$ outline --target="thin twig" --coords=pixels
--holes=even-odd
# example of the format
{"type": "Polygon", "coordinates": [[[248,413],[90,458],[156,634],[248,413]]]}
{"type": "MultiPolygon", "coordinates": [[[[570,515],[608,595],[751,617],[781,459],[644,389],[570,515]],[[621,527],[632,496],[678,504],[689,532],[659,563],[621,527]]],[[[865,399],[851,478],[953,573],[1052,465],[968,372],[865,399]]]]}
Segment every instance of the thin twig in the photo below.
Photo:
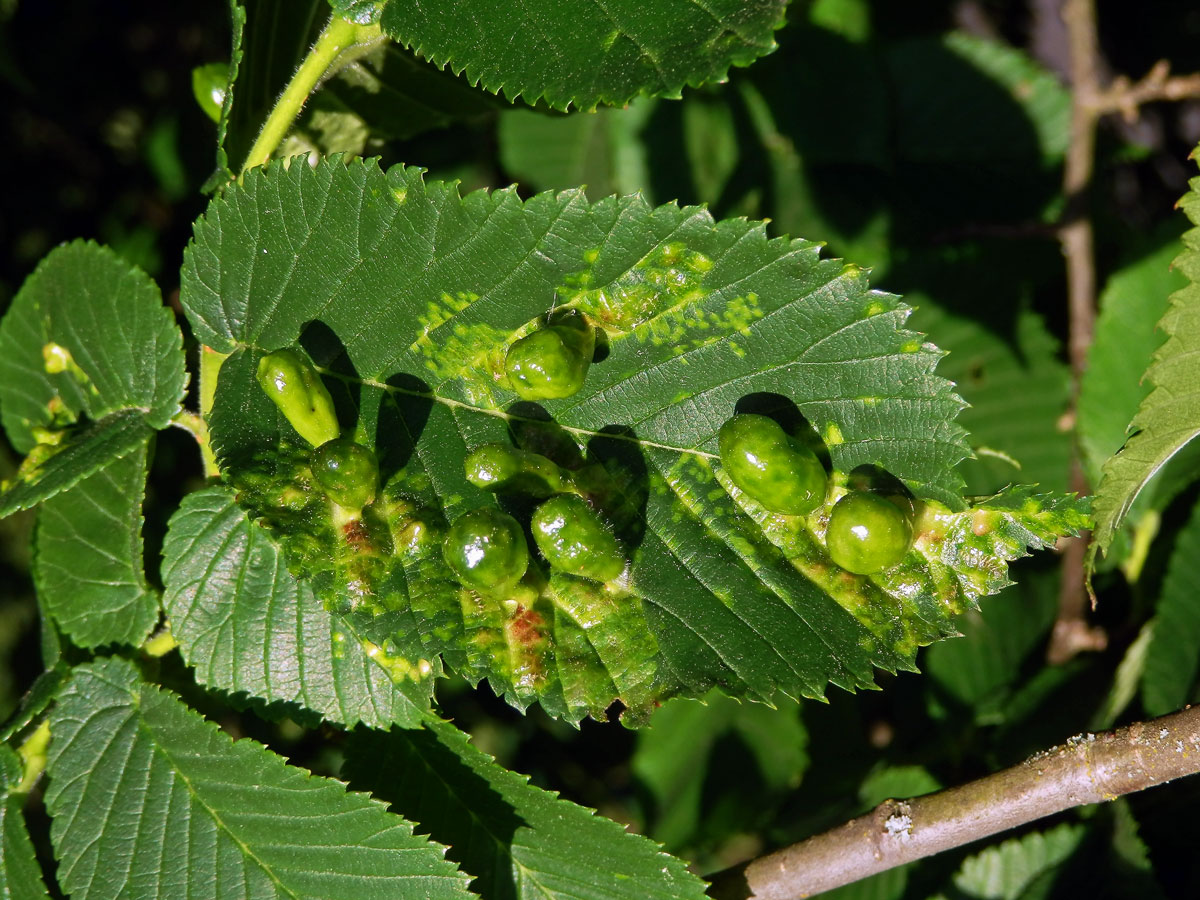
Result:
{"type": "MultiPolygon", "coordinates": [[[[1070,138],[1065,164],[1063,188],[1067,208],[1058,234],[1066,262],[1069,324],[1068,351],[1072,380],[1070,406],[1065,419],[1073,423],[1080,382],[1087,365],[1087,355],[1093,339],[1096,301],[1096,279],[1093,230],[1088,205],[1094,166],[1096,130],[1100,115],[1099,56],[1094,0],[1065,0],[1062,11],[1067,33],[1072,99],[1070,138]]],[[[1086,622],[1087,594],[1083,570],[1087,535],[1067,539],[1063,547],[1058,614],[1046,655],[1051,664],[1065,662],[1082,650],[1103,648],[1107,641],[1106,635],[1086,622]]],[[[1074,491],[1087,492],[1088,486],[1075,447],[1072,453],[1070,485],[1074,491]]]]}
{"type": "Polygon", "coordinates": [[[1132,123],[1136,120],[1141,106],[1151,102],[1166,101],[1176,101],[1200,98],[1200,73],[1181,76],[1170,76],[1170,62],[1160,59],[1141,80],[1135,83],[1124,75],[1116,77],[1109,87],[1092,98],[1093,108],[1098,115],[1120,113],[1125,121],[1132,123]]]}
{"type": "Polygon", "coordinates": [[[1144,723],[1137,723],[1108,733],[1080,735],[1008,769],[967,784],[907,801],[888,800],[870,813],[832,830],[715,876],[710,895],[721,900],[799,900],[900,865],[998,833],[1077,806],[1105,801],[1200,771],[1200,706],[1144,723]]]}

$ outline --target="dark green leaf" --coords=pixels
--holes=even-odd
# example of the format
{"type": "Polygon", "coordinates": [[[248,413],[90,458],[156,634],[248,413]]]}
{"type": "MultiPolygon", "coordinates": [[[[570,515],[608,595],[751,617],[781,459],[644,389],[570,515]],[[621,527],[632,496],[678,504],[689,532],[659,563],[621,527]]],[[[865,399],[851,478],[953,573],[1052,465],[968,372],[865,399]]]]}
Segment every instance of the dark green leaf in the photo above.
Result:
{"type": "Polygon", "coordinates": [[[979,38],[962,32],[952,32],[936,39],[919,39],[898,44],[886,57],[897,92],[895,120],[900,132],[894,138],[896,156],[909,161],[943,161],[955,164],[997,160],[1056,161],[1064,156],[1069,132],[1070,94],[1055,75],[1041,67],[1024,52],[998,41],[979,38]]]}
{"type": "Polygon", "coordinates": [[[158,288],[150,278],[106,248],[88,242],[78,241],[54,249],[24,283],[0,326],[0,413],[9,438],[20,451],[28,453],[40,441],[33,429],[58,431],[84,416],[94,421],[118,412],[136,412],[149,429],[164,429],[180,406],[186,384],[181,334],[170,310],[163,306],[158,288]],[[51,375],[50,367],[62,370],[51,375]]]}
{"type": "Polygon", "coordinates": [[[144,640],[158,619],[158,596],[145,580],[142,538],[142,505],[148,465],[148,444],[142,443],[134,452],[111,463],[72,488],[46,501],[39,513],[36,541],[35,577],[45,606],[63,631],[80,647],[94,647],[114,642],[136,645],[144,640]]]}
{"type": "Polygon", "coordinates": [[[1100,298],[1100,311],[1096,321],[1096,335],[1087,354],[1087,366],[1079,386],[1079,442],[1092,483],[1100,479],[1100,467],[1127,441],[1129,424],[1152,388],[1142,377],[1164,337],[1156,325],[1163,317],[1170,294],[1187,285],[1183,275],[1170,268],[1179,246],[1173,242],[1112,274],[1100,298]]]}
{"type": "MultiPolygon", "coordinates": [[[[1133,433],[1122,449],[1105,464],[1095,500],[1096,526],[1092,551],[1106,551],[1123,519],[1144,486],[1156,474],[1200,432],[1200,372],[1194,364],[1195,355],[1200,351],[1200,228],[1194,228],[1183,235],[1184,250],[1175,261],[1175,265],[1189,281],[1189,285],[1171,295],[1171,304],[1157,326],[1167,335],[1144,377],[1153,388],[1142,402],[1130,426],[1133,433]]],[[[1180,205],[1193,224],[1200,224],[1200,178],[1194,178],[1180,205]]]]}
{"type": "Polygon", "coordinates": [[[953,880],[954,887],[962,894],[980,900],[1018,900],[1036,879],[1064,863],[1080,845],[1086,834],[1086,829],[1081,825],[1065,824],[1047,831],[1033,833],[989,847],[965,860],[953,880]]]}
{"type": "Polygon", "coordinates": [[[22,808],[25,795],[11,793],[20,784],[22,767],[18,756],[6,746],[0,745],[0,898],[7,900],[39,900],[48,896],[40,867],[35,856],[34,849],[22,815],[22,808]]]}
{"type": "Polygon", "coordinates": [[[835,889],[820,895],[822,900],[901,900],[905,895],[910,865],[892,868],[873,876],[835,889]]]}
{"type": "Polygon", "coordinates": [[[1119,450],[1126,439],[1130,423],[1151,388],[1142,378],[1163,338],[1156,325],[1166,311],[1169,295],[1186,284],[1181,274],[1171,269],[1171,263],[1178,250],[1177,243],[1171,243],[1119,270],[1110,277],[1101,296],[1094,338],[1088,354],[1088,365],[1081,380],[1078,407],[1078,429],[1080,445],[1091,481],[1098,483],[1104,462],[1119,450]]]}
{"type": "Polygon", "coordinates": [[[463,121],[480,121],[497,113],[500,102],[468,85],[465,80],[431,65],[388,41],[341,70],[314,94],[295,126],[292,134],[275,155],[287,156],[313,148],[326,155],[343,151],[363,155],[365,151],[378,151],[384,142],[405,139],[428,130],[463,121]]]}
{"type": "Polygon", "coordinates": [[[615,192],[630,193],[636,185],[618,185],[615,172],[616,136],[620,122],[636,115],[640,120],[643,110],[656,101],[643,100],[624,110],[600,109],[594,112],[563,115],[551,115],[538,111],[518,108],[501,113],[497,135],[501,161],[508,175],[518,180],[522,185],[535,190],[563,190],[585,184],[589,198],[597,199],[615,192]]]}
{"type": "Polygon", "coordinates": [[[566,11],[552,0],[533,0],[519,6],[500,6],[480,0],[455,0],[433,5],[410,0],[389,0],[379,21],[388,35],[436,64],[465,74],[470,81],[514,101],[519,97],[531,104],[543,98],[551,108],[565,110],[571,105],[589,111],[599,103],[622,105],[638,94],[678,97],[683,87],[722,80],[731,65],[746,66],[774,48],[773,31],[783,23],[783,0],[716,0],[702,5],[680,0],[658,0],[651,4],[626,0],[577,2],[566,11]]]}
{"type": "Polygon", "coordinates": [[[349,624],[327,613],[306,586],[288,572],[274,543],[265,531],[251,524],[227,488],[217,487],[190,494],[172,518],[164,549],[164,605],[184,659],[195,668],[198,682],[232,692],[242,692],[272,702],[289,702],[319,712],[327,719],[351,726],[360,721],[373,727],[418,726],[431,697],[433,668],[427,661],[424,674],[418,662],[408,667],[408,676],[394,662],[395,684],[383,667],[375,663],[349,624]]]}
{"type": "Polygon", "coordinates": [[[681,861],[663,853],[657,845],[588,810],[529,784],[525,776],[506,770],[470,743],[468,736],[451,725],[431,718],[425,729],[377,734],[357,732],[346,754],[353,784],[391,802],[394,810],[421,823],[434,839],[449,846],[448,855],[475,878],[471,888],[490,900],[638,900],[705,897],[704,885],[681,861]]]}
{"type": "Polygon", "coordinates": [[[578,191],[520,201],[511,190],[459,198],[452,185],[423,183],[417,170],[335,162],[256,172],[209,207],[186,258],[181,298],[201,340],[233,355],[224,363],[211,420],[215,448],[243,503],[281,537],[293,572],[311,580],[317,596],[400,659],[443,657],[472,681],[485,677],[519,706],[539,700],[556,716],[599,715],[617,697],[638,716],[673,692],[700,693],[717,684],[751,699],[821,694],[827,681],[850,687],[871,684],[871,666],[910,667],[917,646],[954,632],[949,615],[1007,583],[1003,562],[1084,523],[1081,505],[1017,490],[955,514],[963,505],[952,469],[965,449],[954,419],[961,401],[931,372],[940,352],[903,327],[908,311],[895,297],[870,290],[861,269],[824,259],[810,242],[766,239],[761,226],[738,220],[715,224],[703,209],[649,208],[637,196],[588,204],[578,191]],[[538,449],[591,483],[588,492],[611,521],[632,567],[610,586],[540,569],[506,602],[484,601],[459,587],[441,558],[440,535],[458,514],[499,501],[464,478],[466,452],[493,440],[538,449]],[[828,562],[822,539],[829,505],[844,492],[844,475],[808,521],[772,516],[734,487],[714,463],[717,430],[741,402],[808,418],[841,473],[878,463],[928,501],[916,546],[907,563],[879,577],[848,579],[828,562]],[[253,375],[261,353],[299,340],[325,372],[344,427],[377,453],[385,486],[361,521],[338,518],[312,482],[307,449],[258,386],[253,375]],[[503,382],[504,350],[556,301],[576,308],[604,330],[606,351],[576,395],[537,406],[519,403],[503,382]]]}
{"type": "Polygon", "coordinates": [[[1158,716],[1180,709],[1190,698],[1200,664],[1200,566],[1200,503],[1193,508],[1190,519],[1175,539],[1152,623],[1153,635],[1146,655],[1141,684],[1142,702],[1147,715],[1158,716]]]}
{"type": "Polygon", "coordinates": [[[19,708],[0,730],[0,742],[5,742],[31,724],[55,699],[68,671],[62,665],[53,664],[40,675],[22,698],[19,708]]]}
{"type": "Polygon", "coordinates": [[[864,778],[859,788],[858,797],[861,808],[870,809],[890,798],[899,799],[908,799],[918,797],[942,789],[943,785],[923,766],[915,765],[901,765],[891,766],[885,765],[875,769],[864,778]]]}
{"type": "Polygon", "coordinates": [[[936,337],[949,356],[939,367],[939,373],[953,380],[968,406],[959,418],[971,434],[976,456],[961,465],[970,492],[983,494],[1014,482],[1037,484],[1045,489],[1066,490],[1071,450],[1071,436],[1058,426],[1069,400],[1069,368],[1057,357],[1058,346],[1039,316],[1029,311],[1017,312],[1012,340],[1006,340],[975,317],[950,313],[923,295],[912,298],[918,309],[912,320],[913,326],[936,337]]]}
{"type": "Polygon", "coordinates": [[[937,644],[926,651],[923,669],[940,691],[954,701],[974,710],[977,722],[1003,720],[1010,688],[1018,678],[1027,655],[1038,647],[1053,623],[1057,608],[1057,572],[1027,572],[1021,582],[982,602],[980,610],[967,612],[957,623],[964,636],[937,644]]]}
{"type": "Polygon", "coordinates": [[[78,668],[53,713],[47,800],[62,887],[78,900],[125,897],[173,899],[202,885],[211,897],[316,897],[357,900],[365,896],[419,896],[425,898],[468,898],[464,877],[443,858],[444,848],[413,834],[410,825],[363,795],[347,793],[343,784],[286,765],[282,759],[248,738],[236,742],[159,687],[142,682],[132,664],[114,657],[78,668]]]}
{"type": "Polygon", "coordinates": [[[70,431],[58,445],[37,445],[16,475],[0,494],[0,518],[18,510],[27,509],[70,489],[114,462],[144,449],[154,433],[139,410],[128,409],[70,431]]]}
{"type": "Polygon", "coordinates": [[[673,851],[694,845],[699,840],[721,838],[759,828],[785,793],[796,788],[808,763],[806,747],[809,738],[794,706],[772,709],[760,704],[742,704],[713,690],[702,701],[678,699],[670,701],[652,716],[649,727],[640,731],[631,768],[652,802],[648,833],[673,851]]]}

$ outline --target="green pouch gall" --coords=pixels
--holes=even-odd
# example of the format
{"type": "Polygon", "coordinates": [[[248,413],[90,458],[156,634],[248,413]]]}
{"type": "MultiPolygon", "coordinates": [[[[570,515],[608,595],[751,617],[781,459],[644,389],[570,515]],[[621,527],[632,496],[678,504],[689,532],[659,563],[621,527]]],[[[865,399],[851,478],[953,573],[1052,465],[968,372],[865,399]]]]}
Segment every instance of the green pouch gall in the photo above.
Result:
{"type": "Polygon", "coordinates": [[[577,393],[583,386],[595,349],[595,332],[581,315],[562,316],[553,324],[543,327],[516,341],[509,347],[506,357],[506,371],[513,390],[524,399],[534,401],[565,398],[577,393]]]}
{"type": "Polygon", "coordinates": [[[453,522],[443,543],[443,557],[464,586],[488,595],[504,595],[511,591],[526,573],[529,557],[525,535],[520,525],[515,519],[499,510],[485,507],[468,512],[453,522]]]}
{"type": "Polygon", "coordinates": [[[542,455],[497,443],[490,443],[482,446],[471,452],[464,462],[465,475],[472,484],[484,490],[509,493],[522,493],[538,497],[546,497],[569,489],[569,477],[553,461],[542,455]]]}
{"type": "Polygon", "coordinates": [[[862,492],[853,492],[843,497],[835,504],[831,513],[826,534],[826,545],[831,558],[838,566],[853,574],[868,575],[884,571],[897,565],[907,553],[912,543],[913,531],[911,518],[896,505],[879,495],[862,492]]]}
{"type": "Polygon", "coordinates": [[[754,414],[739,414],[726,421],[719,431],[719,450],[722,467],[735,485],[764,507],[772,512],[790,515],[806,515],[814,510],[824,501],[827,485],[826,473],[820,461],[813,452],[785,433],[780,425],[771,418],[754,414]]]}
{"type": "Polygon", "coordinates": [[[332,398],[315,369],[308,361],[295,351],[285,349],[266,354],[259,362],[256,372],[257,381],[262,389],[275,404],[295,430],[315,448],[341,436],[332,398]]]}
{"type": "Polygon", "coordinates": [[[567,573],[599,581],[609,581],[619,576],[626,566],[626,560],[614,536],[586,500],[575,494],[562,494],[548,500],[536,509],[532,518],[532,531],[536,543],[551,566],[567,573]]]}
{"type": "Polygon", "coordinates": [[[310,463],[314,479],[328,497],[340,506],[352,510],[359,510],[374,501],[378,487],[379,469],[374,453],[368,448],[351,440],[339,438],[323,444],[314,451],[310,463]]]}

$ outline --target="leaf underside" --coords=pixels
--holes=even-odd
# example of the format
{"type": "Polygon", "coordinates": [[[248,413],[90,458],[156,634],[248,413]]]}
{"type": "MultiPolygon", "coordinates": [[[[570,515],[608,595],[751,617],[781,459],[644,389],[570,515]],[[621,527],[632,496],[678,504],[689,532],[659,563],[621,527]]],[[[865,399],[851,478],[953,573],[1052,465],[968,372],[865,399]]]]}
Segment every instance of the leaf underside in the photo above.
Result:
{"type": "Polygon", "coordinates": [[[873,669],[911,667],[916,647],[954,633],[951,616],[1007,583],[1004,561],[1084,523],[1080,504],[1015,490],[965,511],[953,467],[966,452],[951,385],[931,373],[940,351],[902,326],[909,310],[895,297],[870,290],[862,270],[820,257],[809,241],[767,240],[760,223],[714,222],[702,208],[649,207],[635,196],[589,204],[579,190],[521,200],[510,190],[459,197],[452,185],[423,183],[419,170],[333,162],[257,172],[210,205],[186,254],[181,299],[201,341],[226,353],[210,424],[220,462],[244,506],[281,539],[292,570],[378,650],[374,659],[400,674],[438,656],[474,682],[484,677],[519,707],[538,700],[555,716],[600,716],[618,698],[637,720],[664,697],[721,688],[754,699],[822,695],[828,682],[851,688],[872,685],[873,669]],[[607,586],[536,566],[519,595],[485,598],[462,589],[441,560],[440,539],[448,523],[470,508],[498,504],[528,522],[529,501],[483,493],[463,477],[465,453],[490,440],[541,451],[589,482],[588,497],[612,523],[631,565],[607,586]],[[880,465],[924,499],[920,533],[906,563],[878,577],[851,576],[830,563],[822,542],[829,506],[846,488],[838,475],[825,505],[806,519],[772,515],[735,488],[715,463],[716,432],[735,409],[768,411],[793,420],[827,448],[835,471],[880,465]],[[385,487],[360,521],[345,522],[313,484],[303,443],[254,382],[261,353],[298,342],[325,371],[345,432],[374,447],[385,487]],[[553,305],[574,307],[603,329],[603,351],[578,395],[537,405],[518,401],[503,377],[503,353],[553,305]]]}
{"type": "Polygon", "coordinates": [[[344,784],[290,766],[253,740],[233,740],[160,687],[143,682],[130,662],[113,657],[78,668],[50,717],[53,736],[47,769],[50,781],[46,796],[62,888],[80,900],[133,896],[166,900],[184,895],[213,897],[318,897],[353,900],[366,896],[418,896],[438,900],[467,899],[466,878],[444,859],[442,847],[412,833],[412,826],[369,797],[346,792],[344,784]]]}
{"type": "Polygon", "coordinates": [[[595,813],[528,783],[527,777],[505,769],[471,743],[467,735],[450,724],[430,718],[426,728],[387,733],[357,731],[348,745],[345,771],[353,786],[393,803],[393,809],[419,822],[432,838],[451,847],[447,853],[475,878],[471,889],[492,900],[701,900],[705,895],[704,885],[680,860],[664,853],[656,844],[595,813]]]}
{"type": "Polygon", "coordinates": [[[730,65],[745,66],[775,49],[774,31],[783,24],[785,0],[659,0],[650,4],[636,0],[574,0],[566,5],[556,0],[535,0],[499,6],[484,0],[450,0],[435,4],[406,0],[388,0],[379,21],[386,35],[440,66],[447,66],[490,91],[531,103],[542,99],[553,109],[594,109],[597,104],[622,105],[639,94],[678,97],[682,88],[724,80],[730,65]]]}

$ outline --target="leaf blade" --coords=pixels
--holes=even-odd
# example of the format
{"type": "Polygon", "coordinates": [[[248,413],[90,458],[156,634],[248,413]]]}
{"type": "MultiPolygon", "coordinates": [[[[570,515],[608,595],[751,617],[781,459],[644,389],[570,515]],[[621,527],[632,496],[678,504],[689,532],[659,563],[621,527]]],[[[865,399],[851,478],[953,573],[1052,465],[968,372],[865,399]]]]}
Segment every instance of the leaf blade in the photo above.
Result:
{"type": "MultiPolygon", "coordinates": [[[[1142,401],[1130,426],[1134,432],[1121,449],[1105,463],[1095,502],[1096,525],[1090,559],[1094,562],[1096,550],[1107,551],[1122,521],[1146,483],[1200,433],[1200,378],[1190,358],[1200,350],[1200,228],[1191,228],[1182,238],[1184,249],[1174,262],[1191,283],[1171,296],[1170,304],[1158,326],[1167,334],[1144,377],[1152,386],[1152,390],[1142,401]]],[[[1194,225],[1200,225],[1200,177],[1190,180],[1190,191],[1179,204],[1194,225]]]]}
{"type": "Polygon", "coordinates": [[[145,441],[129,455],[121,457],[67,491],[45,501],[39,514],[36,537],[35,577],[47,611],[78,646],[90,648],[110,643],[139,644],[147,637],[158,618],[158,595],[146,582],[143,557],[142,510],[149,459],[149,445],[145,441]]]}
{"type": "Polygon", "coordinates": [[[350,626],[329,616],[308,588],[285,570],[281,555],[265,531],[251,524],[226,487],[214,487],[190,494],[172,518],[164,547],[164,606],[185,661],[194,668],[200,683],[232,692],[243,692],[270,702],[294,703],[350,728],[359,722],[378,728],[418,726],[430,703],[431,682],[394,684],[385,671],[370,659],[350,626]]]}
{"type": "Polygon", "coordinates": [[[79,667],[53,713],[47,806],[54,818],[51,828],[64,888],[83,900],[122,896],[128,890],[148,898],[177,896],[199,872],[210,872],[207,888],[217,898],[247,895],[361,897],[363,890],[414,892],[433,898],[467,898],[463,878],[442,857],[442,848],[412,834],[411,827],[370,799],[343,791],[345,786],[289,766],[259,744],[231,739],[182,705],[174,695],[141,681],[132,665],[116,657],[79,667]]]}
{"type": "Polygon", "coordinates": [[[1171,552],[1152,621],[1153,634],[1146,656],[1140,684],[1142,701],[1147,715],[1158,716],[1182,708],[1190,697],[1200,662],[1200,580],[1195,565],[1200,553],[1200,506],[1196,506],[1187,522],[1179,533],[1171,552]]]}
{"type": "Polygon", "coordinates": [[[690,873],[682,861],[663,852],[656,844],[589,810],[529,784],[527,777],[505,769],[470,743],[468,736],[447,722],[429,718],[423,730],[370,734],[356,733],[348,753],[347,767],[356,781],[417,820],[436,839],[451,846],[449,853],[476,879],[471,886],[483,896],[516,900],[630,900],[705,897],[704,882],[690,873]],[[402,772],[400,779],[384,774],[402,772]]]}
{"type": "MultiPolygon", "coordinates": [[[[908,309],[894,297],[871,290],[861,269],[820,258],[816,244],[767,238],[760,224],[714,221],[701,208],[649,207],[636,197],[587,202],[579,191],[521,200],[510,190],[459,197],[453,185],[424,183],[418,170],[336,162],[255,172],[210,206],[185,259],[182,300],[201,340],[227,353],[209,423],[222,469],[287,550],[290,566],[330,608],[405,659],[441,657],[473,682],[485,678],[520,707],[539,699],[554,716],[599,716],[619,697],[637,718],[672,693],[701,693],[714,686],[755,699],[822,695],[827,682],[853,688],[873,684],[873,668],[910,668],[917,646],[954,633],[950,615],[1007,583],[1003,562],[1086,520],[1081,504],[1017,491],[964,511],[954,466],[967,450],[954,417],[962,403],[933,369],[941,352],[904,327],[908,309]],[[595,482],[587,490],[612,521],[632,565],[611,587],[561,574],[541,574],[531,597],[508,603],[463,592],[441,559],[440,540],[449,521],[474,506],[506,503],[467,482],[462,465],[468,451],[494,440],[555,456],[560,465],[595,482]],[[845,579],[824,552],[825,506],[807,521],[771,515],[739,491],[715,464],[716,431],[744,401],[812,425],[840,474],[866,463],[881,465],[928,501],[928,528],[906,566],[885,577],[845,579]],[[380,498],[356,521],[339,518],[313,483],[306,446],[258,386],[253,375],[261,352],[297,343],[319,364],[346,430],[377,452],[383,477],[380,498]],[[604,331],[605,350],[577,395],[529,408],[505,386],[503,351],[556,301],[579,311],[604,331]]],[[[826,504],[845,492],[846,475],[838,474],[826,504]]]]}
{"type": "Polygon", "coordinates": [[[77,241],[53,249],[23,284],[0,326],[0,411],[7,434],[19,451],[28,452],[37,443],[34,428],[56,429],[84,414],[93,421],[126,410],[139,410],[149,429],[164,429],[180,407],[186,385],[181,332],[163,303],[157,286],[144,272],[126,263],[108,248],[89,242],[77,241]],[[49,373],[45,347],[56,345],[68,355],[57,373],[49,373]]]}
{"type": "Polygon", "coordinates": [[[70,489],[114,462],[119,461],[145,447],[153,434],[139,410],[126,409],[83,427],[66,438],[61,445],[50,447],[51,455],[40,460],[29,457],[23,471],[19,470],[15,478],[0,495],[0,518],[22,509],[29,509],[70,489]],[[37,461],[36,465],[29,467],[29,461],[37,461]]]}
{"type": "Polygon", "coordinates": [[[436,64],[464,73],[470,82],[515,101],[519,97],[531,104],[542,98],[554,109],[565,110],[572,105],[588,111],[599,103],[622,105],[640,93],[677,97],[683,87],[723,80],[731,65],[744,66],[775,48],[773,33],[783,22],[783,3],[778,0],[755,0],[749,3],[724,0],[702,4],[661,0],[651,5],[628,2],[585,2],[572,5],[570,17],[563,17],[555,3],[542,0],[500,10],[479,0],[459,0],[434,6],[409,0],[389,0],[379,20],[386,34],[436,64]]]}

